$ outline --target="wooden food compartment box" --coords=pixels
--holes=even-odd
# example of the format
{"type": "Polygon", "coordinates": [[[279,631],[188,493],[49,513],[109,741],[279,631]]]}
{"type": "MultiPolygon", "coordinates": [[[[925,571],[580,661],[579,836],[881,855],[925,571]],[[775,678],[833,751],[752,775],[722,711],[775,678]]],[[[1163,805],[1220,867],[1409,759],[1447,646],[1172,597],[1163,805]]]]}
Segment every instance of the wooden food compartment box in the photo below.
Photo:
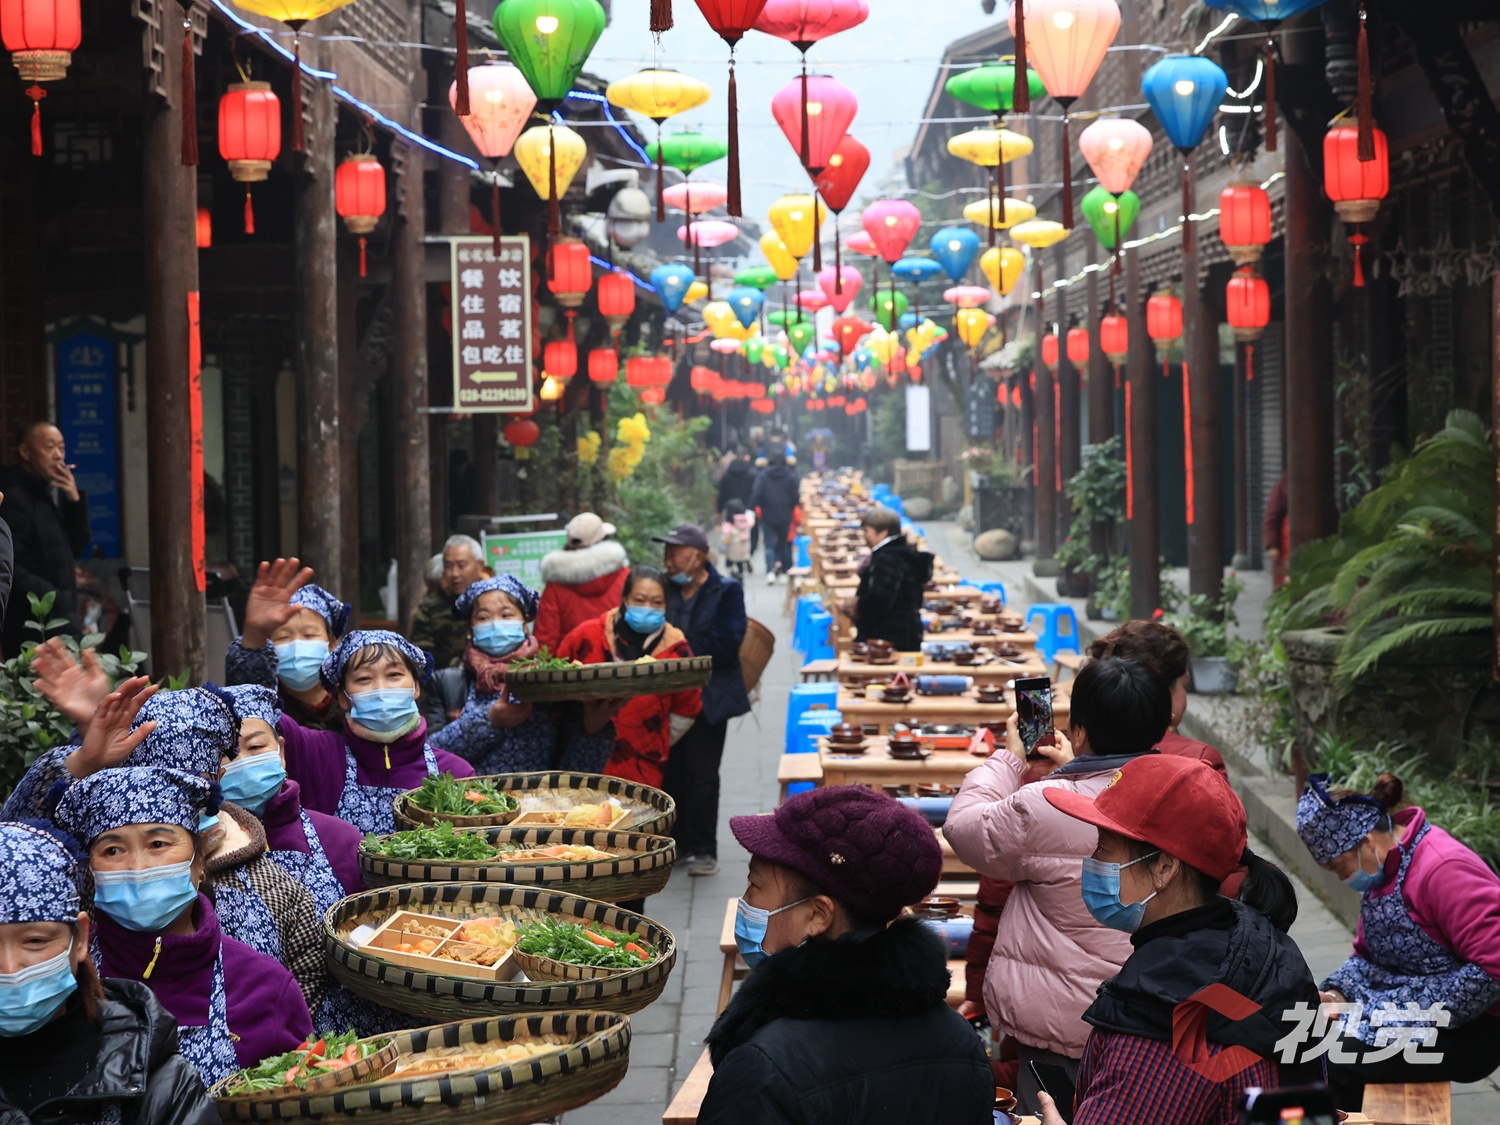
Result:
{"type": "Polygon", "coordinates": [[[478,958],[494,946],[461,940],[459,932],[479,919],[459,920],[402,910],[394,914],[379,926],[371,938],[359,948],[391,962],[443,976],[455,976],[491,981],[510,980],[517,971],[513,945],[491,965],[443,954],[460,952],[478,958]]]}
{"type": "Polygon", "coordinates": [[[617,829],[626,825],[632,817],[632,810],[619,806],[614,806],[618,813],[608,822],[593,820],[586,823],[565,823],[565,819],[570,810],[565,808],[559,809],[543,809],[523,810],[507,825],[512,828],[539,827],[562,827],[586,829],[617,829]]]}

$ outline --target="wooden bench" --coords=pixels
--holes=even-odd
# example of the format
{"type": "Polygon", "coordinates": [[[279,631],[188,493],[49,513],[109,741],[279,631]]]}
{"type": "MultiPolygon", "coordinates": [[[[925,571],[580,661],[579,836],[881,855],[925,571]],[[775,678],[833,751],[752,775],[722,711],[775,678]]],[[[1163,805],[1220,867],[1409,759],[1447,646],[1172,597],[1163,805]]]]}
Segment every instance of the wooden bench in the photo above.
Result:
{"type": "Polygon", "coordinates": [[[1365,1087],[1362,1110],[1372,1125],[1452,1125],[1451,1084],[1447,1082],[1420,1083],[1370,1084],[1365,1087]]]}
{"type": "Polygon", "coordinates": [[[662,1125],[695,1125],[713,1073],[709,1052],[706,1048],[700,1055],[681,1086],[662,1116],[662,1125]]]}
{"type": "Polygon", "coordinates": [[[750,970],[740,958],[734,930],[738,898],[729,898],[727,902],[725,914],[721,930],[720,949],[724,957],[717,1011],[721,1014],[729,1001],[735,983],[745,978],[750,970]]]}
{"type": "Polygon", "coordinates": [[[816,753],[783,753],[778,766],[779,803],[784,803],[787,799],[789,786],[796,782],[811,782],[816,786],[822,784],[823,774],[820,756],[816,753]]]}
{"type": "Polygon", "coordinates": [[[803,682],[825,682],[835,680],[837,673],[838,661],[835,657],[807,662],[801,666],[800,673],[803,682]]]}
{"type": "Polygon", "coordinates": [[[1063,671],[1067,670],[1070,674],[1069,678],[1076,675],[1079,670],[1088,658],[1077,653],[1058,652],[1054,656],[1054,663],[1053,676],[1054,682],[1063,683],[1063,671]]]}

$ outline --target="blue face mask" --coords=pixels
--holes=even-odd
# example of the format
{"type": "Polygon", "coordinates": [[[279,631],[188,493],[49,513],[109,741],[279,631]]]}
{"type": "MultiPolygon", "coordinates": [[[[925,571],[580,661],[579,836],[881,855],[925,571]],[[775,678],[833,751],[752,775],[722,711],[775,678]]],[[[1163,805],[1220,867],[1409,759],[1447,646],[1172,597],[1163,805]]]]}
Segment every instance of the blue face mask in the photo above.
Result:
{"type": "Polygon", "coordinates": [[[247,757],[243,755],[225,766],[220,782],[223,797],[257,815],[262,813],[271,797],[279,792],[287,776],[280,754],[269,751],[247,757]]]}
{"type": "Polygon", "coordinates": [[[635,632],[644,635],[649,635],[662,628],[666,620],[665,611],[643,606],[626,606],[624,613],[625,623],[635,632]]]}
{"type": "Polygon", "coordinates": [[[1082,897],[1092,917],[1103,926],[1127,933],[1134,933],[1140,926],[1147,904],[1158,892],[1154,892],[1138,903],[1123,903],[1120,898],[1120,873],[1124,868],[1154,857],[1160,852],[1154,852],[1123,864],[1100,861],[1091,857],[1084,859],[1082,874],[1082,897]]]}
{"type": "Polygon", "coordinates": [[[69,949],[48,960],[11,974],[0,974],[0,1037],[24,1036],[36,1031],[48,1022],[78,986],[72,959],[72,953],[69,949]]]}
{"type": "Polygon", "coordinates": [[[770,955],[762,947],[771,917],[800,904],[808,899],[799,900],[774,910],[768,910],[752,906],[742,897],[738,900],[734,930],[737,947],[742,960],[752,969],[766,960],[770,955]]]}
{"type": "Polygon", "coordinates": [[[480,651],[492,656],[502,656],[514,651],[524,643],[527,635],[524,622],[513,620],[495,620],[482,622],[474,626],[472,630],[473,642],[480,651]]]}
{"type": "Polygon", "coordinates": [[[369,690],[350,694],[351,703],[350,718],[375,733],[388,733],[398,730],[418,715],[418,708],[413,689],[398,688],[369,690]]]}
{"type": "Polygon", "coordinates": [[[201,813],[199,819],[196,831],[200,836],[215,827],[220,823],[220,817],[216,814],[201,813]]]}
{"type": "Polygon", "coordinates": [[[300,640],[275,646],[277,658],[277,677],[290,689],[296,691],[307,691],[319,682],[319,669],[329,653],[328,642],[316,640],[300,640]]]}
{"type": "Polygon", "coordinates": [[[1363,843],[1355,852],[1357,867],[1353,873],[1342,880],[1345,886],[1358,893],[1363,894],[1379,886],[1384,878],[1384,871],[1367,872],[1363,869],[1362,862],[1363,843]]]}
{"type": "Polygon", "coordinates": [[[179,863],[137,870],[94,872],[96,906],[127,929],[147,933],[160,932],[195,901],[198,893],[192,879],[191,860],[179,863]]]}
{"type": "Polygon", "coordinates": [[[686,573],[674,573],[669,576],[669,581],[678,586],[684,586],[690,584],[692,580],[692,576],[686,573]]]}

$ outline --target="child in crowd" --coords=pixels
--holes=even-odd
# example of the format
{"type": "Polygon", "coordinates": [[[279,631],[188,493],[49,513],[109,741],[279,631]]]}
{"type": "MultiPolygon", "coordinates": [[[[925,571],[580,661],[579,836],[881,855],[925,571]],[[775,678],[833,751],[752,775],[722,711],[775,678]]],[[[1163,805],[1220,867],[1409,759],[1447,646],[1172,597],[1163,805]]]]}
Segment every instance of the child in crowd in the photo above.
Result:
{"type": "Polygon", "coordinates": [[[725,558],[731,572],[738,578],[752,572],[752,532],[755,525],[754,513],[747,510],[743,502],[737,499],[730,499],[724,506],[720,534],[725,558]]]}

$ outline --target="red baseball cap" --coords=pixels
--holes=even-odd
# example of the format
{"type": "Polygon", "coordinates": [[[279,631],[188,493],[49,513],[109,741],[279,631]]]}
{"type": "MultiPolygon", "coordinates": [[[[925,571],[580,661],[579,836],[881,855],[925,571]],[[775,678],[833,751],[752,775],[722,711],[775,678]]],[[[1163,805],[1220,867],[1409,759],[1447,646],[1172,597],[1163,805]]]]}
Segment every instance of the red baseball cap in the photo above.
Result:
{"type": "Polygon", "coordinates": [[[1236,869],[1247,846],[1246,812],[1242,803],[1222,775],[1200,760],[1161,754],[1139,756],[1117,771],[1097,799],[1055,786],[1043,790],[1049,803],[1066,814],[1108,831],[1153,845],[1206,875],[1222,881],[1236,869]]]}

